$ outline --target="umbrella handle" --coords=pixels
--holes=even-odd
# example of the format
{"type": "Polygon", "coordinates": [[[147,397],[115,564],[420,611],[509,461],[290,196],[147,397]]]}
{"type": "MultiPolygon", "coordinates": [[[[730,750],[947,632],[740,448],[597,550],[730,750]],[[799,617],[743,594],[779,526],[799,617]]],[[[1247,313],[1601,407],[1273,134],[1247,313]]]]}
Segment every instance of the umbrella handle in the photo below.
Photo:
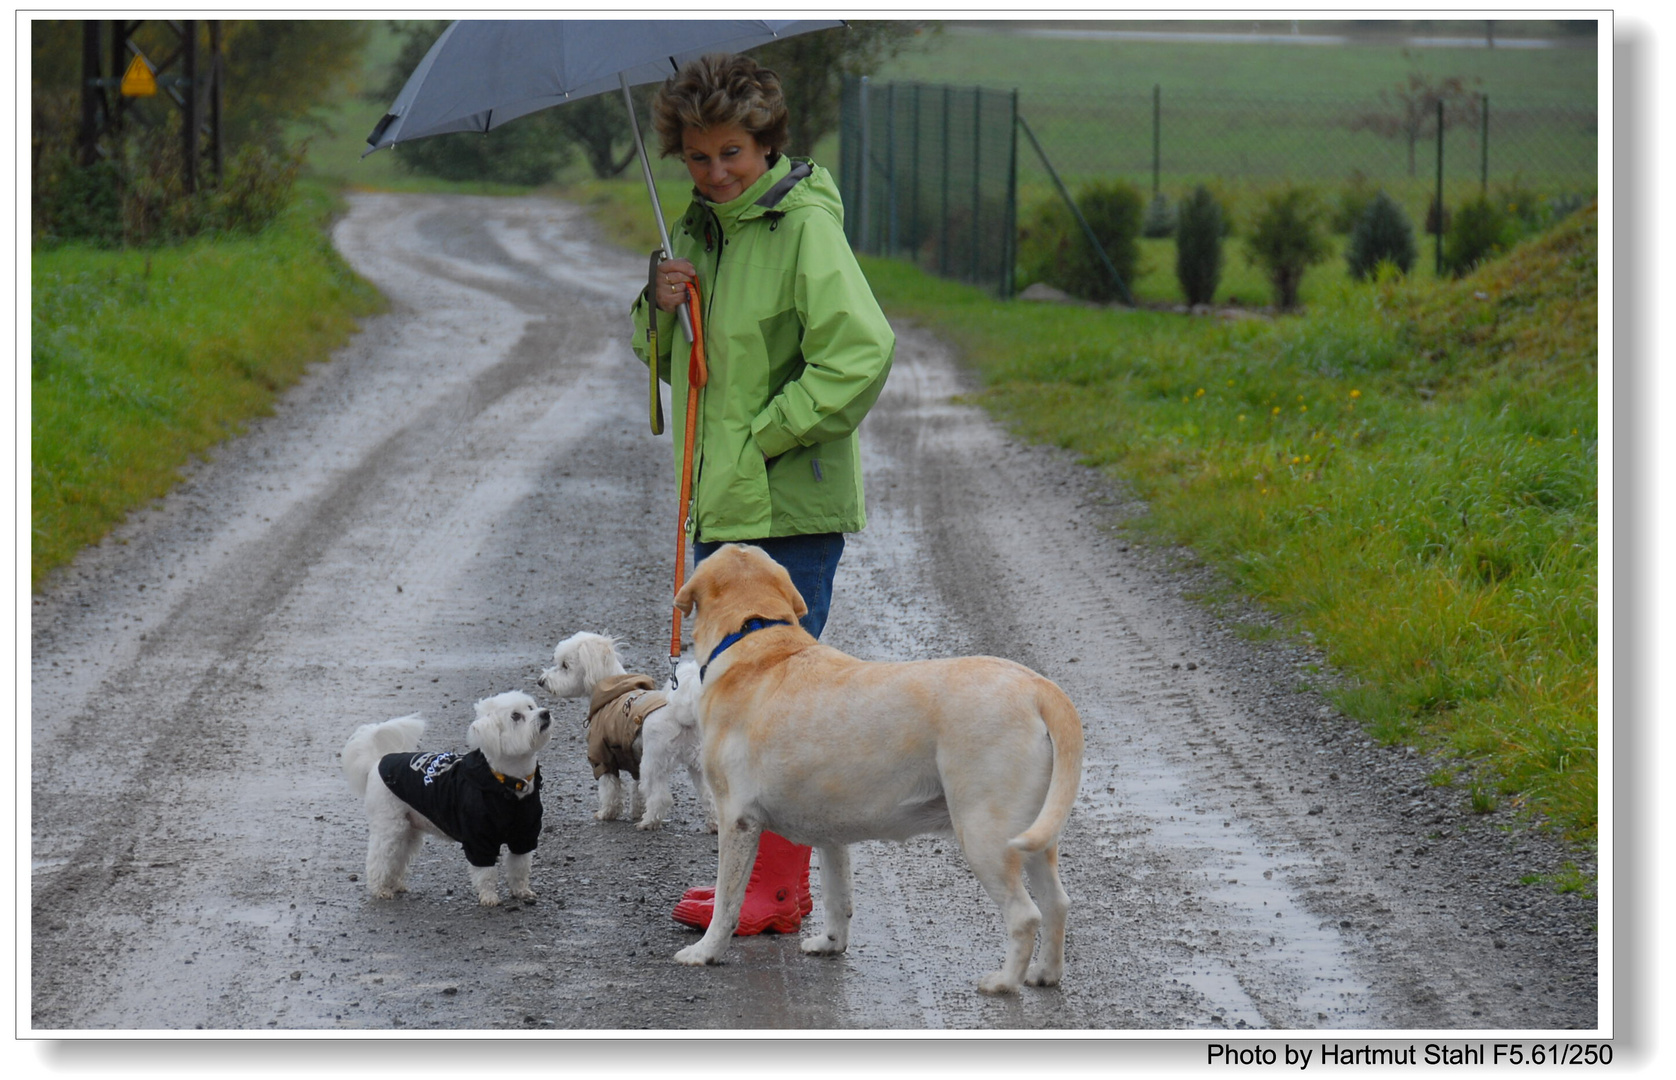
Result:
{"type": "MultiPolygon", "coordinates": [[[[700,296],[696,281],[687,285],[688,301],[682,312],[689,312],[695,333],[689,359],[681,482],[678,509],[674,587],[674,596],[679,594],[685,582],[687,524],[690,511],[695,434],[699,394],[709,379],[702,332],[700,296]]],[[[672,674],[681,654],[681,610],[673,606],[672,630],[670,656],[672,674]]]]}

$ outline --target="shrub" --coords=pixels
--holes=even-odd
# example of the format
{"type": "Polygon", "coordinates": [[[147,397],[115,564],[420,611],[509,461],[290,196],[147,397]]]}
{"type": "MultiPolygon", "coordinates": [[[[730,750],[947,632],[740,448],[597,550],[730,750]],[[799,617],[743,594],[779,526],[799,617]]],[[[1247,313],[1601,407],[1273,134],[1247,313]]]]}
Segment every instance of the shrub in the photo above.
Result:
{"type": "Polygon", "coordinates": [[[1317,198],[1308,188],[1288,187],[1265,196],[1265,205],[1246,241],[1249,259],[1264,271],[1273,289],[1276,308],[1283,311],[1296,309],[1302,277],[1308,267],[1325,260],[1331,248],[1319,228],[1321,213],[1317,198]]]}
{"type": "MultiPolygon", "coordinates": [[[[1107,303],[1122,298],[1123,293],[1092,248],[1073,214],[1057,199],[1039,204],[1021,231],[1019,265],[1025,282],[1042,282],[1084,299],[1107,303]]],[[[1126,287],[1136,276],[1140,254],[1137,240],[1143,217],[1143,197],[1133,186],[1118,181],[1085,186],[1076,196],[1079,209],[1126,287]]]]}
{"type": "Polygon", "coordinates": [[[1510,247],[1516,238],[1517,222],[1492,200],[1481,197],[1463,205],[1455,215],[1443,241],[1443,261],[1445,269],[1455,277],[1462,277],[1487,258],[1510,247]]]}
{"type": "Polygon", "coordinates": [[[207,230],[254,234],[266,226],[289,204],[305,153],[303,145],[275,149],[262,142],[246,144],[231,157],[219,185],[206,165],[200,172],[198,190],[187,192],[182,171],[182,147],[178,121],[152,128],[134,127],[111,141],[112,156],[86,168],[76,164],[66,148],[40,165],[48,177],[41,185],[34,210],[36,236],[45,242],[82,241],[105,247],[177,242],[207,230]]]}
{"type": "Polygon", "coordinates": [[[1547,204],[1534,190],[1525,185],[1522,178],[1516,175],[1511,181],[1496,188],[1491,197],[1496,206],[1527,231],[1536,231],[1546,227],[1552,223],[1547,204]]]}
{"type": "Polygon", "coordinates": [[[36,233],[49,240],[84,239],[103,246],[119,245],[122,235],[121,171],[114,162],[100,161],[88,167],[78,167],[66,160],[58,167],[55,181],[42,185],[34,210],[36,233]]]}
{"type": "Polygon", "coordinates": [[[1178,222],[1177,211],[1168,198],[1161,193],[1155,194],[1147,206],[1141,234],[1150,239],[1165,238],[1174,235],[1178,222]]]}
{"type": "Polygon", "coordinates": [[[1208,304],[1213,300],[1222,270],[1222,241],[1225,234],[1225,216],[1219,203],[1206,187],[1200,186],[1181,204],[1177,232],[1176,276],[1189,305],[1208,304]]]}
{"type": "Polygon", "coordinates": [[[1451,214],[1447,207],[1441,206],[1435,196],[1429,201],[1425,222],[1425,233],[1429,236],[1437,236],[1447,232],[1451,222],[1451,214]]]}
{"type": "Polygon", "coordinates": [[[1343,235],[1351,233],[1369,206],[1379,193],[1364,174],[1357,170],[1351,176],[1346,187],[1341,190],[1330,220],[1330,228],[1333,233],[1343,235]]]}
{"type": "Polygon", "coordinates": [[[1404,274],[1410,273],[1417,256],[1416,242],[1412,226],[1405,212],[1389,195],[1381,190],[1368,205],[1352,231],[1347,248],[1346,257],[1350,274],[1357,280],[1369,280],[1381,262],[1388,262],[1404,274]]]}

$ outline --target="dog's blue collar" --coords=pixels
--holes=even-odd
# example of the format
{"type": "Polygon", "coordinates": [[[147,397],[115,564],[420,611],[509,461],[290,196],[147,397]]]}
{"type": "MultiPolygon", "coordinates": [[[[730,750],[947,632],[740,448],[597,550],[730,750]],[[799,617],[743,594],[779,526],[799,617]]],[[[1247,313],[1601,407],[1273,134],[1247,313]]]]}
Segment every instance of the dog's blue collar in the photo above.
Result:
{"type": "Polygon", "coordinates": [[[717,656],[749,634],[768,627],[790,625],[787,620],[769,620],[758,618],[753,618],[746,621],[741,629],[725,637],[712,652],[700,670],[700,678],[703,679],[709,665],[714,662],[717,656]]]}

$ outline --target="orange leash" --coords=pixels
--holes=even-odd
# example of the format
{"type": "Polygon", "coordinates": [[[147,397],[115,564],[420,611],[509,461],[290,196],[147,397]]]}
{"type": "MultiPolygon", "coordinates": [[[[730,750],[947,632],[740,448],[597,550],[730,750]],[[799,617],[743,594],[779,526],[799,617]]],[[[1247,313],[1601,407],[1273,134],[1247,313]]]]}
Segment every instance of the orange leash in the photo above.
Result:
{"type": "MultiPolygon", "coordinates": [[[[700,313],[701,303],[697,285],[694,281],[687,286],[689,308],[693,330],[693,339],[689,361],[682,469],[678,513],[674,589],[674,595],[678,595],[684,584],[686,565],[686,536],[691,497],[695,433],[699,392],[708,382],[708,371],[704,351],[704,339],[700,313]]],[[[681,611],[674,607],[670,654],[671,684],[676,686],[675,673],[681,653],[681,611]]]]}

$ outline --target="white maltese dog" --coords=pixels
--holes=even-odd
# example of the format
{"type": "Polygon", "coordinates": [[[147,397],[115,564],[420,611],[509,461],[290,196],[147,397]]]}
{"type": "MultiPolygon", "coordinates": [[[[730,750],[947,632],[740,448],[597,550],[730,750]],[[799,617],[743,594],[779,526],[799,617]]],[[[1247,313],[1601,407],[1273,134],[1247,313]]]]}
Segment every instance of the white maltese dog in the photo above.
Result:
{"type": "Polygon", "coordinates": [[[637,829],[657,829],[666,822],[673,803],[670,779],[677,765],[684,765],[705,812],[707,826],[713,833],[717,827],[699,761],[700,739],[696,707],[700,681],[697,664],[687,660],[677,667],[677,689],[659,691],[652,677],[626,673],[612,637],[581,631],[556,645],[551,665],[537,682],[557,698],[589,698],[588,755],[598,786],[597,821],[622,817],[626,805],[629,818],[642,811],[637,829]]]}
{"type": "Polygon", "coordinates": [[[515,691],[478,701],[467,738],[469,752],[416,752],[426,722],[417,714],[359,727],[345,744],[340,761],[351,788],[364,798],[369,824],[366,874],[371,896],[386,900],[405,890],[407,869],[427,833],[461,844],[471,867],[471,878],[482,906],[498,905],[496,865],[502,845],[507,848],[506,872],[513,897],[534,899],[530,883],[531,861],[541,826],[540,773],[535,757],[550,738],[551,715],[528,695],[515,691]]]}

